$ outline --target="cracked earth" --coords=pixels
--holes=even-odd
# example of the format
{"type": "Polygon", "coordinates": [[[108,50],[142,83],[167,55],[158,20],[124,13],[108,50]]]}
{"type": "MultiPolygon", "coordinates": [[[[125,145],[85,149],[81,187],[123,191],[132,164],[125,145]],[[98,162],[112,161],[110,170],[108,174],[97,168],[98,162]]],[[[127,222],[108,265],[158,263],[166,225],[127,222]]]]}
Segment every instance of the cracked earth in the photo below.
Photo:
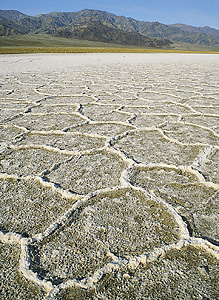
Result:
{"type": "Polygon", "coordinates": [[[218,299],[219,235],[219,94],[218,55],[150,54],[43,54],[39,55],[1,55],[0,60],[1,71],[0,88],[0,254],[0,299],[201,299],[218,299]]]}

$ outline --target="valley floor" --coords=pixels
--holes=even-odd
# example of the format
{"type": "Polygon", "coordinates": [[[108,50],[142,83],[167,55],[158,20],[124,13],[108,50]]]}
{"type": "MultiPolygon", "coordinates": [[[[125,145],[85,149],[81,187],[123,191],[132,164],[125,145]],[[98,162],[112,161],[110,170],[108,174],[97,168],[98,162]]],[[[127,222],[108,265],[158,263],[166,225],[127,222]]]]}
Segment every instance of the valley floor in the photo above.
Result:
{"type": "Polygon", "coordinates": [[[218,299],[219,235],[218,201],[219,197],[219,99],[218,74],[219,64],[218,55],[196,54],[170,54],[152,53],[148,54],[112,53],[85,54],[46,54],[0,55],[0,204],[0,292],[2,299],[182,299],[218,299]]]}
{"type": "Polygon", "coordinates": [[[156,52],[160,53],[165,52],[173,53],[177,52],[194,53],[219,53],[219,47],[213,47],[194,44],[182,43],[175,43],[165,48],[154,48],[131,46],[127,46],[116,44],[74,39],[72,38],[67,38],[55,37],[51,35],[40,33],[42,34],[30,34],[20,35],[4,36],[0,36],[0,54],[11,54],[34,53],[93,53],[110,52],[114,53],[123,52],[139,53],[156,52]]]}

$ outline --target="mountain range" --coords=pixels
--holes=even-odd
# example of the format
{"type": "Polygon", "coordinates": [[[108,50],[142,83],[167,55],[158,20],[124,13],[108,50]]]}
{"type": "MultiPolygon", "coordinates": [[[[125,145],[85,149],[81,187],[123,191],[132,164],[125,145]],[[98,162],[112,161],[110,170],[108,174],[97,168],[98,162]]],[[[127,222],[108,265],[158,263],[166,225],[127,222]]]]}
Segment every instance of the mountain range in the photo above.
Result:
{"type": "Polygon", "coordinates": [[[133,45],[159,48],[168,47],[172,44],[178,42],[200,45],[204,45],[212,47],[219,47],[219,30],[208,27],[197,27],[181,24],[166,25],[158,22],[139,21],[134,19],[116,15],[103,11],[86,9],[78,12],[54,12],[47,14],[43,14],[32,17],[14,10],[0,10],[0,36],[22,35],[31,33],[36,34],[45,33],[53,36],[77,39],[119,44],[124,45],[133,45]]]}

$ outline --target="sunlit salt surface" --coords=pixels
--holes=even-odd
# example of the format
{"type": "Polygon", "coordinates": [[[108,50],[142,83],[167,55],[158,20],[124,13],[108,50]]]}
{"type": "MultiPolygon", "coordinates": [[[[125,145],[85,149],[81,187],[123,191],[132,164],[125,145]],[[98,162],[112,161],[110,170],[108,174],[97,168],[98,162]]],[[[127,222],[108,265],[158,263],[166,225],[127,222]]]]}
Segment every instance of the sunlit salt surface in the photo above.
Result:
{"type": "Polygon", "coordinates": [[[218,299],[219,235],[219,84],[219,55],[183,54],[36,54],[32,55],[4,55],[0,56],[0,223],[0,293],[4,299],[189,299],[218,299]]]}

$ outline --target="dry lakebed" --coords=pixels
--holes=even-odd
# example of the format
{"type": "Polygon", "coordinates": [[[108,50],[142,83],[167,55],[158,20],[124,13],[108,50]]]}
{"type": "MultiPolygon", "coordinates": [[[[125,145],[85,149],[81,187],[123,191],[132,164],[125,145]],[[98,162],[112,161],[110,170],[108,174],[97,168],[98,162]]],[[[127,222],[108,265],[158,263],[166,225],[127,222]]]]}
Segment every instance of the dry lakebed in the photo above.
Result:
{"type": "Polygon", "coordinates": [[[47,54],[1,55],[0,60],[0,285],[0,299],[10,299],[152,299],[219,299],[219,120],[219,54],[106,54],[93,54],[47,54]]]}

